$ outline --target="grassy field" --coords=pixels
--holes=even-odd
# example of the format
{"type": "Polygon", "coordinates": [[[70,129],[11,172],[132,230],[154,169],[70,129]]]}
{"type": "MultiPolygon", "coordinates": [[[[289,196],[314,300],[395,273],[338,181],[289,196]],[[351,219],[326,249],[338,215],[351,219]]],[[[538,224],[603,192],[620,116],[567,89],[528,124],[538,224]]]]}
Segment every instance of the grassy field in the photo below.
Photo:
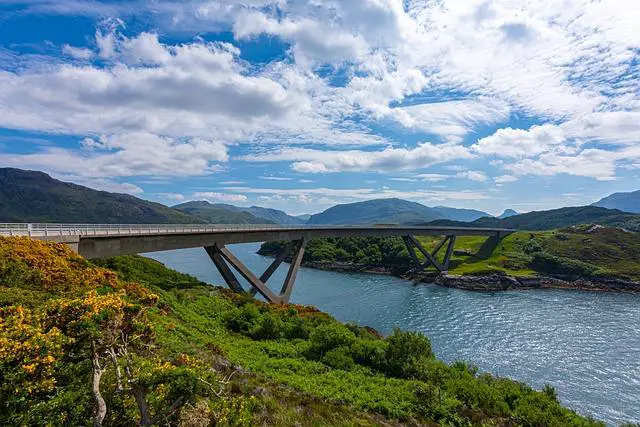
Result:
{"type": "Polygon", "coordinates": [[[603,425],[581,417],[560,405],[551,385],[539,392],[521,383],[479,372],[471,363],[459,362],[449,365],[434,358],[427,336],[397,330],[386,338],[365,327],[343,324],[311,307],[290,305],[270,306],[226,290],[202,284],[194,278],[167,269],[155,261],[139,257],[119,257],[90,264],[62,246],[18,238],[0,240],[0,403],[0,425],[87,425],[96,414],[91,389],[98,368],[102,379],[98,384],[107,408],[103,425],[144,424],[138,399],[141,395],[154,419],[165,425],[214,426],[273,425],[323,425],[566,426],[603,425]],[[126,373],[124,386],[118,379],[126,373]]]}

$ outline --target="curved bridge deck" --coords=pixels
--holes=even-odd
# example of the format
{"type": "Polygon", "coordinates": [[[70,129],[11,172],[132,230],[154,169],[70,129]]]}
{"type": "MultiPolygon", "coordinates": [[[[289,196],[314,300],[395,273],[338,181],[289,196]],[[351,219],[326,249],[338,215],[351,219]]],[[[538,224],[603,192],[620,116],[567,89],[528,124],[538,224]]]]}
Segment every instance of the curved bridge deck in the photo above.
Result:
{"type": "Polygon", "coordinates": [[[457,236],[488,236],[499,240],[515,230],[494,228],[427,226],[405,226],[386,224],[374,225],[316,226],[290,226],[272,225],[164,224],[158,225],[138,224],[0,224],[0,236],[25,236],[67,244],[87,259],[198,247],[204,247],[229,287],[239,292],[244,292],[231,267],[249,282],[252,293],[261,293],[269,302],[282,303],[288,302],[303,255],[306,243],[314,238],[367,236],[388,237],[401,236],[417,270],[432,267],[439,271],[447,271],[457,236]],[[285,249],[258,278],[230,252],[226,245],[264,241],[290,241],[285,249]],[[265,284],[277,267],[290,257],[291,261],[287,277],[279,294],[274,293],[265,284]],[[430,252],[414,237],[422,235],[439,235],[445,238],[430,252]],[[441,262],[437,258],[437,253],[447,245],[441,262]]]}

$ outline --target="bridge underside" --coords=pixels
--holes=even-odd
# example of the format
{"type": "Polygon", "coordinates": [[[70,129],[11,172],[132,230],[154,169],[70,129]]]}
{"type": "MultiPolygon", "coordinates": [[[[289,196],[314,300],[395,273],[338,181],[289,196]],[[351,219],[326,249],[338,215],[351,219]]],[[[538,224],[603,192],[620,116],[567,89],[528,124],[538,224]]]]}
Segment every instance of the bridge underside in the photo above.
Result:
{"type": "MultiPolygon", "coordinates": [[[[262,274],[258,277],[245,265],[224,245],[217,244],[205,247],[207,253],[230,289],[238,293],[249,292],[252,296],[258,293],[271,303],[288,304],[294,286],[298,271],[304,255],[306,240],[302,239],[289,242],[262,274]],[[291,262],[285,279],[280,290],[277,294],[267,286],[267,282],[278,268],[292,253],[291,262]],[[237,277],[234,270],[249,283],[251,289],[244,289],[237,277]]],[[[406,235],[402,237],[414,265],[413,271],[423,270],[432,267],[439,272],[443,272],[448,269],[456,238],[455,235],[445,236],[430,253],[414,236],[406,235]],[[446,244],[446,249],[442,263],[437,261],[437,255],[446,244]],[[423,262],[416,253],[416,249],[425,257],[423,262]]]]}
{"type": "Polygon", "coordinates": [[[289,302],[290,297],[295,281],[304,253],[306,241],[303,238],[289,243],[264,272],[258,277],[253,273],[227,248],[223,245],[217,245],[205,247],[207,253],[229,287],[236,292],[246,292],[238,280],[231,268],[232,267],[250,284],[251,288],[249,292],[253,295],[260,293],[268,302],[285,304],[289,302]],[[283,284],[280,290],[277,294],[267,286],[267,281],[293,250],[294,252],[287,275],[283,284]]]}

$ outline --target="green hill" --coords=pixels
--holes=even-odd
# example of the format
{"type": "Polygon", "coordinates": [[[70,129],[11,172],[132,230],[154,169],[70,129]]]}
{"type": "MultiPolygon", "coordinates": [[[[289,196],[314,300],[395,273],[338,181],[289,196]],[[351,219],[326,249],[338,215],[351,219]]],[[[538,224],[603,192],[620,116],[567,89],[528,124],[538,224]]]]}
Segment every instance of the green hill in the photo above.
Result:
{"type": "Polygon", "coordinates": [[[140,199],[130,195],[99,191],[82,186],[57,180],[42,172],[0,167],[0,222],[41,222],[76,223],[204,223],[204,220],[157,203],[140,199]]]}
{"type": "Polygon", "coordinates": [[[522,383],[480,372],[476,366],[461,361],[449,365],[434,357],[429,339],[422,334],[396,330],[386,338],[370,328],[344,324],[310,306],[270,305],[202,283],[191,277],[165,268],[161,263],[133,255],[89,263],[62,245],[21,238],[0,238],[0,403],[0,425],[152,425],[175,426],[399,426],[403,425],[494,426],[605,426],[576,414],[559,403],[554,387],[548,385],[540,392],[522,383]]]}
{"type": "Polygon", "coordinates": [[[240,210],[234,210],[232,205],[212,204],[206,201],[192,201],[173,206],[173,209],[195,216],[209,223],[220,224],[273,224],[276,222],[258,217],[248,212],[240,210]]]}
{"type": "Polygon", "coordinates": [[[441,220],[431,221],[428,225],[469,226],[511,228],[523,230],[546,230],[590,223],[624,228],[633,231],[640,231],[640,215],[630,214],[618,210],[592,206],[584,206],[582,207],[568,207],[544,211],[537,211],[501,218],[494,218],[484,217],[469,223],[441,220]]]}
{"type": "Polygon", "coordinates": [[[612,209],[617,209],[621,211],[632,213],[640,213],[640,190],[632,192],[621,192],[612,194],[604,198],[593,204],[593,206],[597,206],[612,209]]]}
{"type": "Polygon", "coordinates": [[[308,220],[307,224],[331,224],[335,225],[354,224],[368,224],[387,223],[410,224],[422,223],[438,219],[446,219],[466,221],[490,215],[484,212],[471,210],[442,207],[431,208],[418,203],[395,198],[379,199],[353,203],[336,205],[318,214],[312,215],[308,220]]]}

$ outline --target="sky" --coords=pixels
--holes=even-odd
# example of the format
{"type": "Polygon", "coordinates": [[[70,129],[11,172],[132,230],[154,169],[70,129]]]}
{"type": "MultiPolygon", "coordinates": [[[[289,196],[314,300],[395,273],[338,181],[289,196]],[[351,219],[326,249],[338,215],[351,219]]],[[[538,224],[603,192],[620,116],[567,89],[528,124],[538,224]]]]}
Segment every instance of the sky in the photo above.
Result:
{"type": "Polygon", "coordinates": [[[42,170],[59,179],[109,191],[123,192],[170,205],[190,200],[273,207],[295,214],[316,213],[336,204],[379,198],[397,197],[421,203],[479,209],[497,215],[507,207],[522,212],[588,204],[613,192],[640,190],[640,2],[628,0],[320,0],[170,1],[0,0],[0,167],[42,170]]]}

